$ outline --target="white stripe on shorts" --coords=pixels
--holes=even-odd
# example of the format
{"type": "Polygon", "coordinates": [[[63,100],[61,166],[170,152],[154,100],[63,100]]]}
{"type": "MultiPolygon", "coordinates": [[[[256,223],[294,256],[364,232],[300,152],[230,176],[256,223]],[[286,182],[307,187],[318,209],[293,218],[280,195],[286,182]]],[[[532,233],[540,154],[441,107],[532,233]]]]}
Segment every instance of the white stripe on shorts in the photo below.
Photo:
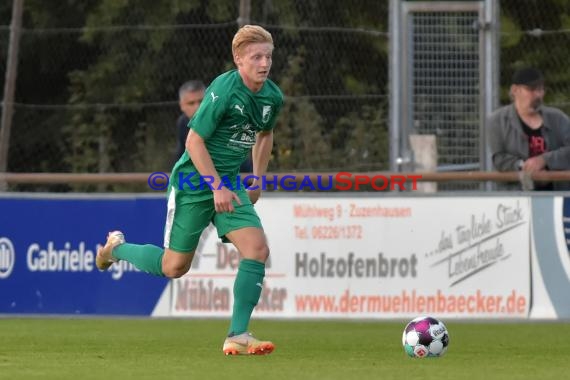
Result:
{"type": "Polygon", "coordinates": [[[170,238],[176,206],[175,201],[175,195],[176,190],[173,185],[170,190],[168,198],[167,209],[166,221],[164,231],[164,248],[169,248],[170,238]]]}

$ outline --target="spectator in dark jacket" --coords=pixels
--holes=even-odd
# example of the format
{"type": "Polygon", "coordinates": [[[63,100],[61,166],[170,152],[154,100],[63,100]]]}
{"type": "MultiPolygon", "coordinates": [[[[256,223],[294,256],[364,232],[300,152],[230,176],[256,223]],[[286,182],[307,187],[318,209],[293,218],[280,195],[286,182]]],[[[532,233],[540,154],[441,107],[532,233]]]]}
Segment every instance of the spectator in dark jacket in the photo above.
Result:
{"type": "MultiPolygon", "coordinates": [[[[535,68],[524,68],[515,72],[512,79],[510,92],[512,103],[495,111],[488,120],[488,135],[493,164],[496,170],[504,172],[513,171],[521,171],[521,178],[529,178],[529,173],[546,170],[570,170],[570,124],[569,117],[558,109],[542,105],[545,93],[543,74],[535,68]]],[[[570,190],[570,182],[556,182],[546,183],[538,182],[534,184],[534,190],[570,190]]]]}
{"type": "Polygon", "coordinates": [[[182,113],[177,120],[176,126],[177,130],[177,147],[175,155],[174,162],[178,161],[185,150],[186,137],[187,137],[189,131],[188,124],[190,120],[194,115],[204,97],[205,90],[206,88],[203,82],[199,80],[190,80],[181,85],[178,93],[180,109],[182,113]]]}

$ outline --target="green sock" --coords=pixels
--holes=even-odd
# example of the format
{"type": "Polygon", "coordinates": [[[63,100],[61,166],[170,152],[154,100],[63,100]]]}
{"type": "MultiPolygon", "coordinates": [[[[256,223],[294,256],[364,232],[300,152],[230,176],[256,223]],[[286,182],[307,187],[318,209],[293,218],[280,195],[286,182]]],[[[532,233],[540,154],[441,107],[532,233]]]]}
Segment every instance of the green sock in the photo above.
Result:
{"type": "Polygon", "coordinates": [[[115,258],[126,261],[134,265],[138,269],[144,272],[158,276],[164,277],[162,270],[162,258],[164,253],[163,249],[157,246],[148,244],[146,245],[142,245],[123,243],[114,248],[112,254],[115,258]]]}
{"type": "Polygon", "coordinates": [[[263,281],[265,274],[265,264],[258,261],[247,259],[243,259],[239,265],[238,272],[235,280],[233,289],[234,299],[233,310],[229,332],[229,334],[238,335],[247,331],[249,322],[254,308],[257,304],[261,294],[263,281]]]}

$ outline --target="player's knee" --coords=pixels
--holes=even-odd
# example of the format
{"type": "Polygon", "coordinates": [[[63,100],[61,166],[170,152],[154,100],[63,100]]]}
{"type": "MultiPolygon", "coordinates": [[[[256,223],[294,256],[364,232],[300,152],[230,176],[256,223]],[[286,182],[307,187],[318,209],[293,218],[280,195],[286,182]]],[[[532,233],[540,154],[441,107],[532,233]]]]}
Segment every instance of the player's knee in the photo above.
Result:
{"type": "Polygon", "coordinates": [[[262,250],[261,252],[263,260],[266,261],[268,259],[270,252],[269,246],[265,245],[262,250]]]}
{"type": "Polygon", "coordinates": [[[189,268],[189,267],[182,265],[163,265],[163,268],[162,268],[164,276],[172,279],[181,277],[188,272],[189,268]]]}
{"type": "Polygon", "coordinates": [[[165,254],[162,259],[162,271],[164,276],[170,278],[177,278],[181,277],[189,271],[194,253],[184,254],[166,249],[165,254]]]}
{"type": "Polygon", "coordinates": [[[251,256],[250,258],[258,261],[264,262],[268,259],[270,252],[269,248],[267,244],[261,244],[257,246],[256,246],[251,253],[252,258],[251,256]]]}

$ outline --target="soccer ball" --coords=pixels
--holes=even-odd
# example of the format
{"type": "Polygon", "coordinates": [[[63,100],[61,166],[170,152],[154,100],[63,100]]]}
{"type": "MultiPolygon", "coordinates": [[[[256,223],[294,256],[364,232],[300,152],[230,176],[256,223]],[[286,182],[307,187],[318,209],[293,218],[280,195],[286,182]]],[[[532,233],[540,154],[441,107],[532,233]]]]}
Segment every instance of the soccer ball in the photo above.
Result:
{"type": "Polygon", "coordinates": [[[449,342],[449,335],[446,326],[440,321],[435,318],[427,316],[422,316],[414,319],[406,325],[403,333],[402,342],[406,353],[411,357],[417,358],[432,357],[439,357],[445,354],[448,348],[449,342]]]}

